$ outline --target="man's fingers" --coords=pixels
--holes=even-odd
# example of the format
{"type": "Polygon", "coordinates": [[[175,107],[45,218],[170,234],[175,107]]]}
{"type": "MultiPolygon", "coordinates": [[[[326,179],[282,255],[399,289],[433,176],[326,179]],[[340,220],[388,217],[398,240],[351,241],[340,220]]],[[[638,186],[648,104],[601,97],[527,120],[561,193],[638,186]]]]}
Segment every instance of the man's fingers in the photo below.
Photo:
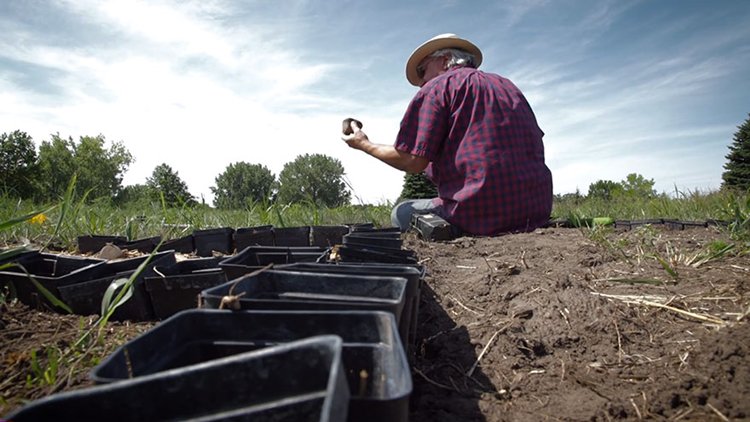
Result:
{"type": "Polygon", "coordinates": [[[350,127],[351,127],[353,132],[357,132],[361,130],[361,126],[359,125],[357,121],[353,120],[350,123],[350,127]]]}

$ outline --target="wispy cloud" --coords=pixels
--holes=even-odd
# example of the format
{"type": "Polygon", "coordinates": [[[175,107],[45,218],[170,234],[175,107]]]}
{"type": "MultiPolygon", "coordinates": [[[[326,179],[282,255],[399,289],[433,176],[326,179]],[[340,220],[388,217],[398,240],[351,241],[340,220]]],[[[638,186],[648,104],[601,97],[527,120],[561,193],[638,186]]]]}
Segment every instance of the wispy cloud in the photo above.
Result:
{"type": "Polygon", "coordinates": [[[597,179],[619,180],[634,170],[656,180],[658,189],[671,189],[674,180],[718,187],[726,143],[748,110],[740,110],[750,92],[745,76],[750,72],[750,28],[741,23],[750,13],[737,7],[716,8],[693,3],[673,10],[651,2],[586,1],[569,3],[515,0],[470,7],[448,0],[419,5],[395,1],[377,2],[301,0],[282,2],[212,0],[202,1],[51,0],[38,2],[9,2],[0,7],[0,64],[0,131],[25,129],[39,142],[55,131],[74,137],[101,133],[114,140],[123,140],[137,160],[126,176],[125,183],[141,183],[161,161],[170,164],[185,179],[193,193],[207,196],[214,177],[233,161],[263,162],[277,174],[285,163],[304,153],[323,153],[341,159],[359,196],[372,201],[396,198],[401,188],[402,174],[361,153],[345,148],[337,131],[342,117],[353,115],[363,120],[373,141],[392,143],[404,108],[415,91],[403,79],[405,57],[423,40],[441,32],[456,32],[476,41],[486,54],[483,69],[507,75],[526,93],[544,130],[548,162],[554,174],[557,193],[586,188],[597,179]]]}

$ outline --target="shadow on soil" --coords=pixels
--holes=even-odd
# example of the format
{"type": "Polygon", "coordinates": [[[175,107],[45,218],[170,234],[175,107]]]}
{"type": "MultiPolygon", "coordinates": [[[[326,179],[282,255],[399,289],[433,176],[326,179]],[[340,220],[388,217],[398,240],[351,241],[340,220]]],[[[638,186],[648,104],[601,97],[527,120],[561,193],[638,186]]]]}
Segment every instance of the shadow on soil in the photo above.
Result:
{"type": "Polygon", "coordinates": [[[466,374],[475,364],[482,348],[471,343],[468,331],[465,326],[457,326],[455,322],[436,299],[436,294],[425,282],[422,286],[416,344],[416,356],[412,364],[414,388],[410,402],[410,421],[486,421],[479,407],[479,401],[483,395],[497,395],[497,389],[477,364],[470,377],[466,374]]]}

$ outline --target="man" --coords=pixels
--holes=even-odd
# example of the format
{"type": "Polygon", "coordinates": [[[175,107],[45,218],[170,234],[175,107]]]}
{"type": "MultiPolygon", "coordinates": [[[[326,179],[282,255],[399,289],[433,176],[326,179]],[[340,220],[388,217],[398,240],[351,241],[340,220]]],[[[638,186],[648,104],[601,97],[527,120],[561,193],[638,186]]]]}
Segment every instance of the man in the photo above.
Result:
{"type": "Polygon", "coordinates": [[[489,235],[532,230],[546,223],[550,215],[552,203],[552,176],[544,161],[543,133],[538,126],[533,112],[522,93],[512,82],[498,75],[477,70],[482,61],[482,53],[474,44],[453,34],[443,34],[430,39],[413,51],[406,64],[406,77],[411,84],[420,88],[406,110],[394,146],[372,143],[358,125],[352,121],[352,133],[343,137],[349,146],[362,151],[400,170],[412,173],[424,171],[437,187],[438,198],[404,201],[395,207],[392,214],[393,224],[405,231],[408,227],[413,213],[436,213],[466,234],[489,235]]]}

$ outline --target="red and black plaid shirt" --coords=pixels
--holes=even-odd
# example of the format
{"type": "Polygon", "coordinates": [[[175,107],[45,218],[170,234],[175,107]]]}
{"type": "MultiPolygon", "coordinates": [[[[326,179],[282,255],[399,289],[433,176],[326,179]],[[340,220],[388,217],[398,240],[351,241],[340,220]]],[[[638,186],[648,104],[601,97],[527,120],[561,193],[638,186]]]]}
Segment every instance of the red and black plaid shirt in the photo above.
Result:
{"type": "Polygon", "coordinates": [[[460,67],[452,69],[430,81],[422,87],[411,102],[405,114],[394,147],[401,151],[431,160],[425,172],[438,188],[438,196],[434,205],[442,206],[445,219],[468,233],[479,235],[490,235],[518,231],[530,231],[548,222],[552,205],[552,176],[544,161],[543,132],[538,126],[531,107],[519,89],[509,80],[497,75],[470,68],[460,67]]]}

